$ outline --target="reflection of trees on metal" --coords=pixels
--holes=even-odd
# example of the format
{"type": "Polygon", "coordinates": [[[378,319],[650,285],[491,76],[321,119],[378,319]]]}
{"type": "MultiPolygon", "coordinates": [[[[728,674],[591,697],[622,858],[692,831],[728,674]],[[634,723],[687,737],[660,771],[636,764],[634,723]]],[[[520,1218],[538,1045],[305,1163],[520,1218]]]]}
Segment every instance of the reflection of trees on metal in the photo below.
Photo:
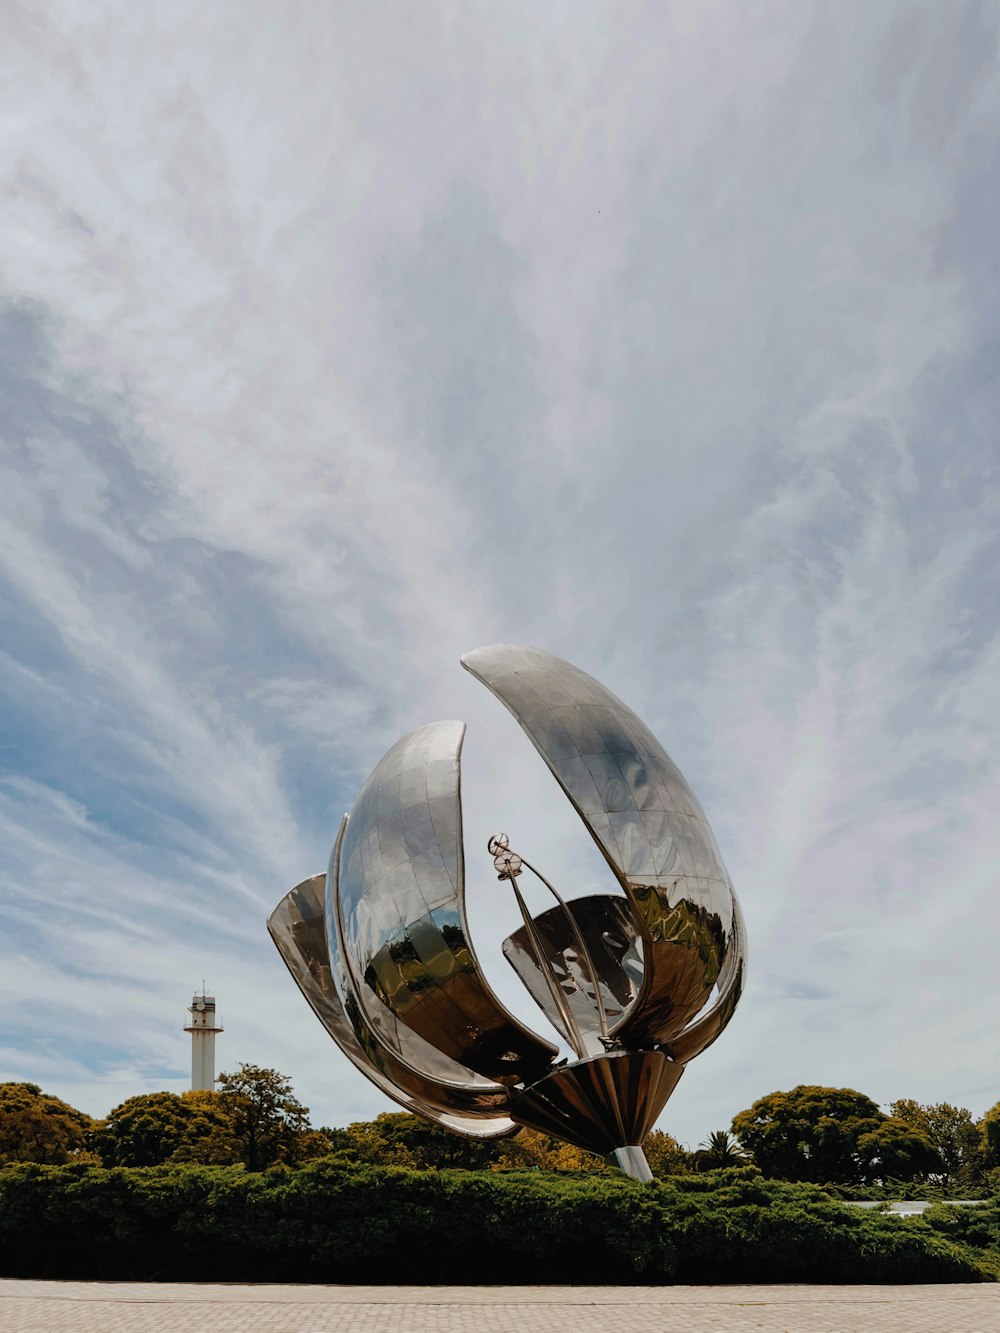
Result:
{"type": "Polygon", "coordinates": [[[593,895],[568,902],[500,833],[488,847],[500,879],[509,882],[524,922],[504,943],[504,954],[576,1059],[560,1062],[558,1047],[529,1031],[502,1007],[483,974],[470,942],[465,911],[459,763],[465,728],[461,722],[434,722],[401,739],[376,766],[339,831],[328,871],[298,885],[278,905],[267,923],[280,953],[320,1020],[359,1070],[406,1108],[470,1137],[497,1137],[530,1126],[601,1154],[641,1180],[650,1176],[640,1147],[689,1061],[718,1037],[732,1015],[744,985],[746,934],[732,886],[704,814],[676,766],[637,716],[600,683],[549,653],[525,646],[497,645],[468,654],[462,664],[510,709],[589,829],[624,894],[593,895]],[[532,918],[516,882],[526,869],[538,877],[556,899],[554,906],[532,918]]]}

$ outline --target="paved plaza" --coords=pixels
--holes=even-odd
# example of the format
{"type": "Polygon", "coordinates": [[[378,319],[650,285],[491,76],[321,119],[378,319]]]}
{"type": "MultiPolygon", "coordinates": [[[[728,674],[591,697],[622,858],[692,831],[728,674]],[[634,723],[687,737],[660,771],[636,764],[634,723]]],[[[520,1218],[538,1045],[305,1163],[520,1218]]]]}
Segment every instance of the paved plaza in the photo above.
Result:
{"type": "Polygon", "coordinates": [[[64,1330],[84,1330],[88,1333],[349,1333],[620,1333],[864,1333],[1000,1333],[1000,1285],[872,1286],[597,1287],[370,1287],[97,1283],[0,1280],[0,1328],[5,1333],[60,1333],[64,1330]]]}

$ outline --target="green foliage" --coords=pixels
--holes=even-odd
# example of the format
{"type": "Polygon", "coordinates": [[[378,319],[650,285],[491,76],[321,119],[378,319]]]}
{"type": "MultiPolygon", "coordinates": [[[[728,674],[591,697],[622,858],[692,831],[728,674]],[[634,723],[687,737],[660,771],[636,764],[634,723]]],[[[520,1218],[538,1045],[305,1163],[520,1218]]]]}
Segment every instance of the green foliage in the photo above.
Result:
{"type": "Polygon", "coordinates": [[[981,1140],[981,1146],[984,1167],[988,1170],[1000,1167],[1000,1101],[986,1112],[980,1124],[981,1140]]]}
{"type": "Polygon", "coordinates": [[[226,1103],[219,1093],[208,1091],[187,1092],[182,1094],[163,1091],[132,1097],[113,1109],[105,1120],[96,1124],[88,1136],[88,1146],[98,1155],[105,1166],[133,1167],[158,1165],[173,1161],[193,1161],[223,1164],[234,1160],[236,1147],[231,1130],[226,1103]]]}
{"type": "Polygon", "coordinates": [[[17,1162],[32,1162],[44,1164],[60,1164],[72,1159],[84,1149],[86,1134],[92,1122],[90,1117],[58,1098],[42,1092],[39,1086],[31,1083],[0,1082],[0,1163],[17,1162]]]}
{"type": "Polygon", "coordinates": [[[892,1118],[884,1119],[874,1130],[859,1136],[857,1143],[857,1156],[861,1178],[868,1181],[889,1179],[906,1180],[924,1179],[928,1176],[940,1174],[942,1167],[941,1158],[928,1138],[917,1128],[892,1118]]]}
{"type": "Polygon", "coordinates": [[[300,1168],[251,1173],[235,1167],[176,1166],[128,1169],[16,1166],[0,1171],[0,1247],[4,1276],[376,1282],[579,1282],[644,1283],[741,1281],[878,1282],[983,1280],[985,1272],[972,1249],[921,1223],[841,1206],[815,1187],[777,1183],[748,1168],[672,1178],[644,1186],[614,1173],[593,1175],[404,1170],[324,1160],[300,1168]]]}
{"type": "Polygon", "coordinates": [[[714,1170],[746,1164],[746,1155],[730,1133],[724,1130],[712,1132],[708,1139],[693,1155],[692,1164],[696,1170],[714,1170]]]}
{"type": "Polygon", "coordinates": [[[774,1092],[733,1117],[732,1130],[764,1174],[791,1181],[853,1183],[886,1179],[913,1179],[940,1170],[941,1162],[932,1144],[918,1128],[888,1118],[870,1098],[852,1089],[801,1085],[787,1092],[774,1092]]]}
{"type": "Polygon", "coordinates": [[[316,1154],[315,1132],[309,1132],[308,1111],[295,1097],[289,1078],[272,1069],[244,1063],[233,1072],[220,1074],[217,1080],[220,1095],[225,1106],[236,1157],[249,1171],[258,1171],[279,1163],[293,1163],[316,1154]]]}
{"type": "Polygon", "coordinates": [[[949,1206],[942,1203],[935,1204],[924,1212],[922,1220],[934,1231],[952,1242],[981,1252],[981,1261],[1000,1281],[1000,1193],[995,1193],[992,1198],[982,1203],[968,1206],[949,1206]]]}
{"type": "MultiPolygon", "coordinates": [[[[490,1140],[467,1140],[411,1114],[398,1112],[380,1114],[374,1121],[353,1123],[344,1129],[324,1128],[321,1133],[331,1146],[326,1150],[345,1162],[378,1166],[398,1166],[421,1170],[460,1169],[502,1171],[532,1170],[604,1173],[613,1170],[598,1156],[536,1131],[524,1129],[515,1136],[490,1140]]],[[[671,1136],[654,1130],[644,1146],[654,1176],[665,1176],[688,1168],[690,1158],[671,1136]]]]}
{"type": "Polygon", "coordinates": [[[221,1091],[157,1092],[129,1098],[91,1128],[86,1143],[105,1166],[138,1167],[187,1162],[215,1165],[243,1164],[253,1171],[279,1162],[297,1163],[330,1153],[330,1140],[322,1133],[308,1129],[307,1110],[295,1099],[288,1079],[275,1071],[244,1064],[236,1073],[220,1075],[221,1091]]]}
{"type": "Polygon", "coordinates": [[[418,1169],[461,1168],[473,1170],[490,1168],[502,1151],[495,1140],[484,1141],[465,1139],[417,1116],[402,1112],[388,1112],[378,1115],[374,1121],[353,1123],[345,1129],[325,1129],[321,1132],[329,1139],[333,1154],[359,1164],[401,1166],[418,1169]]]}
{"type": "Polygon", "coordinates": [[[950,1199],[980,1199],[990,1192],[982,1183],[971,1187],[943,1186],[934,1182],[889,1180],[878,1183],[854,1184],[839,1184],[824,1183],[823,1188],[831,1197],[848,1201],[904,1201],[908,1200],[943,1201],[950,1199]]]}
{"type": "Polygon", "coordinates": [[[646,1139],[643,1148],[653,1175],[658,1179],[662,1179],[687,1172],[692,1169],[692,1155],[683,1148],[680,1143],[670,1135],[660,1130],[653,1130],[646,1139]]]}
{"type": "Polygon", "coordinates": [[[892,1117],[917,1129],[928,1139],[937,1153],[940,1165],[932,1178],[946,1188],[969,1189],[981,1184],[984,1171],[984,1155],[980,1129],[967,1108],[954,1106],[948,1103],[922,1105],[912,1099],[900,1099],[891,1104],[892,1117]]]}

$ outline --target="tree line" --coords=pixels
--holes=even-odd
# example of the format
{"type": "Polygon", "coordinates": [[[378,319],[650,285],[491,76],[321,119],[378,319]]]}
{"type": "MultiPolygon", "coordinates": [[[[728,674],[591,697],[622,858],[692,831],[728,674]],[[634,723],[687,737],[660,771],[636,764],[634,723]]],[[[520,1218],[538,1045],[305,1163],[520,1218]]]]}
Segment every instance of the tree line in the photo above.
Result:
{"type": "MultiPolygon", "coordinates": [[[[356,1166],[398,1166],[412,1169],[519,1170],[609,1172],[605,1163],[591,1154],[529,1129],[507,1139],[480,1141],[461,1138],[407,1113],[391,1112],[341,1128],[310,1126],[308,1109],[296,1097],[290,1079],[275,1070],[246,1064],[219,1076],[217,1091],[148,1093],[128,1098],[102,1119],[94,1119],[31,1083],[0,1083],[0,1162],[76,1163],[112,1167],[144,1167],[181,1164],[240,1165],[253,1172],[280,1165],[292,1167],[325,1157],[356,1166]]],[[[692,1152],[662,1130],[651,1133],[645,1150],[655,1177],[753,1164],[766,1176],[787,1181],[864,1188],[914,1181],[957,1192],[1000,1188],[1000,1101],[977,1122],[967,1108],[900,1099],[885,1114],[872,1099],[852,1089],[805,1085],[761,1097],[692,1152]]]]}

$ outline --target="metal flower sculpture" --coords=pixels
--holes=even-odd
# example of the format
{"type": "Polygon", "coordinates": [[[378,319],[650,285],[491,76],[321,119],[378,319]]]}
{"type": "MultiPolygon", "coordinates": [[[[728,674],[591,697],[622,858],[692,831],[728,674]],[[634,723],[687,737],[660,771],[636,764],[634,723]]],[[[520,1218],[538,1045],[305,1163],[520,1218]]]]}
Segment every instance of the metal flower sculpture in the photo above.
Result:
{"type": "Polygon", "coordinates": [[[356,1067],[403,1107],[457,1133],[478,1139],[505,1136],[528,1126],[599,1154],[638,1180],[651,1179],[641,1146],[688,1063],[720,1035],[736,1008],[745,980],[746,937],[738,902],[704,813],[677,767],[638,717],[600,683],[565,661],[530,646],[497,645],[470,652],[461,663],[510,710],[538,751],[599,847],[623,892],[565,900],[499,833],[489,842],[496,872],[512,889],[524,923],[503,944],[503,952],[553,1026],[576,1054],[572,1063],[507,1012],[489,987],[470,942],[465,910],[459,762],[466,726],[454,720],[427,724],[398,741],[375,768],[339,830],[328,871],[301,882],[282,899],[268,920],[268,928],[289,970],[325,1028],[356,1067]],[[537,876],[555,897],[554,906],[532,918],[516,882],[525,870],[537,876]]]}

